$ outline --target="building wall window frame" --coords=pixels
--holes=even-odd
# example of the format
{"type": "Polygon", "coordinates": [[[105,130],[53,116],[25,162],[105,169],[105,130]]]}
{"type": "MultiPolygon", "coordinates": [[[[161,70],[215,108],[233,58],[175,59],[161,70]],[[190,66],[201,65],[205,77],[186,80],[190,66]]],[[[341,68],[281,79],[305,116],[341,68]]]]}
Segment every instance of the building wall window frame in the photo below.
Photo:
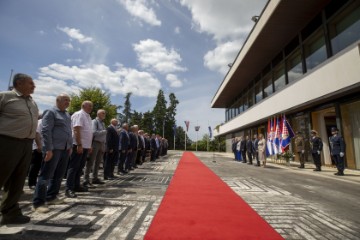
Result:
{"type": "Polygon", "coordinates": [[[248,86],[239,95],[232,107],[235,110],[229,109],[225,113],[227,121],[246,111],[250,107],[255,105],[275,92],[279,91],[302,76],[345,48],[360,39],[360,1],[346,0],[340,2],[332,1],[316,16],[312,19],[306,27],[299,31],[297,35],[285,46],[283,50],[272,59],[266,67],[264,67],[248,86]]]}

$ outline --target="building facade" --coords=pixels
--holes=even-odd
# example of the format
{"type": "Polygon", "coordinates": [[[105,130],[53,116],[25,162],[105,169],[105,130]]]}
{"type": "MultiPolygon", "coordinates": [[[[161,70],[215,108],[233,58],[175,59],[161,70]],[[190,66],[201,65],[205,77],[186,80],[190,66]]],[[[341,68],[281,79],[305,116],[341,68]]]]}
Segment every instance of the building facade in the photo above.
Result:
{"type": "Polygon", "coordinates": [[[225,135],[227,140],[227,151],[231,151],[231,141],[233,137],[258,133],[266,135],[268,119],[281,114],[285,114],[294,130],[303,132],[307,140],[311,129],[317,130],[324,143],[324,150],[322,154],[323,165],[332,165],[329,145],[330,129],[335,126],[339,129],[346,142],[346,167],[352,169],[360,169],[360,0],[269,0],[260,16],[255,18],[256,22],[253,28],[212,100],[212,108],[225,108],[225,123],[213,134],[220,135],[225,135]]]}

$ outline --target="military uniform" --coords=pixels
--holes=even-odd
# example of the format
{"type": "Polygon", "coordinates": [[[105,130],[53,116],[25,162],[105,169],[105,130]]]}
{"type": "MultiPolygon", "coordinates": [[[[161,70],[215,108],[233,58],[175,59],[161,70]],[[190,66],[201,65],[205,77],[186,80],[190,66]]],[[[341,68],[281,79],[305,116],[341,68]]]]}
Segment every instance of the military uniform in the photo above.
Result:
{"type": "MultiPolygon", "coordinates": [[[[300,167],[298,168],[304,168],[305,162],[305,143],[304,139],[301,135],[297,135],[295,138],[295,151],[296,153],[299,157],[300,163],[300,167]]],[[[298,134],[300,134],[299,132],[298,134]]]]}
{"type": "Polygon", "coordinates": [[[344,175],[344,160],[345,148],[345,144],[344,139],[340,136],[338,134],[338,129],[336,128],[332,128],[333,137],[332,135],[330,138],[330,140],[331,154],[335,162],[338,172],[334,175],[340,175],[340,176],[344,175]]]}
{"type": "Polygon", "coordinates": [[[311,132],[316,134],[312,136],[310,140],[311,150],[312,155],[314,163],[316,167],[317,168],[313,170],[316,171],[321,171],[321,154],[320,156],[323,146],[323,144],[321,138],[317,136],[317,132],[313,130],[313,131],[311,132]]]}

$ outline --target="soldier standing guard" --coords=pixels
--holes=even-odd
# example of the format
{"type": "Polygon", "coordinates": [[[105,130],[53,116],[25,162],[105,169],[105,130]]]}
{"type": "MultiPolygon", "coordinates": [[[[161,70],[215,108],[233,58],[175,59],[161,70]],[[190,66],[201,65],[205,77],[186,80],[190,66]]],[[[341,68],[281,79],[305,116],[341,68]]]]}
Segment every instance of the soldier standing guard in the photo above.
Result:
{"type": "Polygon", "coordinates": [[[330,137],[331,155],[333,156],[338,172],[334,174],[336,175],[341,176],[344,176],[344,161],[345,147],[345,143],[343,138],[338,134],[338,130],[336,127],[332,127],[331,130],[333,136],[330,137]]]}
{"type": "Polygon", "coordinates": [[[298,156],[299,156],[300,164],[299,168],[304,168],[305,166],[305,142],[301,132],[298,131],[296,134],[295,141],[295,151],[298,156]]]}
{"type": "Polygon", "coordinates": [[[311,140],[310,138],[311,151],[314,163],[316,167],[314,170],[315,171],[321,171],[321,154],[320,156],[323,146],[323,145],[322,141],[320,137],[318,137],[318,134],[316,130],[311,130],[311,140]]]}

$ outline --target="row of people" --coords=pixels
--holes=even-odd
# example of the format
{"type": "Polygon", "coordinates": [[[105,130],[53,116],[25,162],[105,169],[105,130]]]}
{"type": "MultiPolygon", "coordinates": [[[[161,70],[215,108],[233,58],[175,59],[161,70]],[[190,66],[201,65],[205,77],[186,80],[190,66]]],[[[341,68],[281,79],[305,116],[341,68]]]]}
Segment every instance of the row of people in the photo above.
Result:
{"type": "Polygon", "coordinates": [[[116,119],[111,120],[111,125],[106,128],[103,122],[107,113],[103,110],[98,110],[96,119],[92,120],[90,116],[94,104],[90,101],[84,101],[81,106],[81,110],[75,112],[72,116],[66,111],[70,103],[70,97],[66,94],[61,94],[56,97],[56,105],[44,111],[41,126],[38,126],[39,110],[31,95],[34,91],[35,85],[32,78],[25,74],[15,74],[13,80],[13,91],[0,92],[0,165],[0,188],[4,191],[0,208],[1,212],[1,225],[8,224],[22,224],[30,221],[30,217],[23,215],[18,203],[21,195],[27,174],[29,172],[29,185],[35,187],[33,202],[33,210],[39,212],[49,212],[47,205],[63,203],[63,200],[58,198],[62,180],[66,175],[65,196],[72,198],[77,197],[76,192],[87,191],[90,184],[99,184],[103,183],[99,177],[99,168],[105,154],[104,171],[104,180],[113,178],[114,168],[118,164],[118,171],[125,173],[145,161],[144,152],[151,153],[152,162],[160,155],[166,154],[167,140],[153,135],[152,139],[148,141],[149,137],[135,126],[131,127],[131,134],[125,123],[120,131],[117,127],[118,123],[116,119]],[[34,139],[37,144],[33,152],[32,147],[34,139]],[[39,164],[35,165],[41,159],[41,167],[39,175],[39,164]],[[84,173],[84,184],[79,180],[84,173]],[[127,145],[124,139],[124,133],[128,137],[127,145]],[[32,166],[29,171],[29,166],[33,154],[32,166]],[[131,139],[136,139],[136,148],[131,139]],[[134,134],[137,138],[129,138],[134,134]]]}
{"type": "MultiPolygon", "coordinates": [[[[266,166],[266,142],[263,135],[259,133],[259,137],[255,134],[251,140],[249,136],[243,137],[243,136],[232,139],[232,151],[233,151],[235,160],[245,163],[252,164],[252,160],[256,159],[256,166],[266,166]]],[[[338,171],[335,175],[342,176],[344,175],[344,170],[345,166],[344,161],[345,150],[346,146],[343,137],[340,136],[338,128],[332,126],[331,131],[332,135],[329,139],[331,156],[334,161],[338,171]]],[[[311,130],[310,145],[310,150],[315,167],[314,171],[321,171],[321,153],[323,149],[323,143],[316,130],[311,130]]],[[[305,168],[305,140],[301,132],[297,132],[294,139],[295,153],[298,155],[300,162],[299,168],[305,168]]]]}

